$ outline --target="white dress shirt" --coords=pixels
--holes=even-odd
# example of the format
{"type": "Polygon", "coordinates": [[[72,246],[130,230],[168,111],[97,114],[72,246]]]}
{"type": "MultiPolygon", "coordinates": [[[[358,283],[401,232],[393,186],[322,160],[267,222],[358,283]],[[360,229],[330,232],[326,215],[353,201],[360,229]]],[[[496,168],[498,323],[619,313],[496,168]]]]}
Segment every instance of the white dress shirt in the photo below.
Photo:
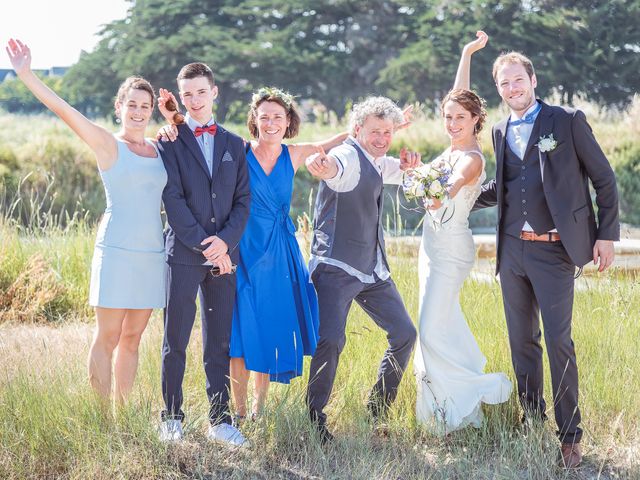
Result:
{"type": "MultiPolygon", "coordinates": [[[[349,192],[357,186],[360,178],[360,163],[357,150],[353,146],[346,144],[342,144],[330,150],[329,155],[336,159],[338,170],[335,178],[324,180],[329,188],[337,192],[349,192]]],[[[386,156],[375,158],[362,148],[355,138],[349,137],[361,150],[377,171],[385,184],[402,184],[404,172],[400,168],[400,159],[386,156]]],[[[343,262],[327,257],[312,255],[309,262],[309,270],[311,274],[319,264],[323,263],[335,266],[355,277],[363,283],[375,283],[374,275],[368,275],[343,262]]],[[[378,245],[376,265],[374,269],[375,275],[382,280],[389,278],[390,274],[384,263],[381,249],[378,245]]]]}

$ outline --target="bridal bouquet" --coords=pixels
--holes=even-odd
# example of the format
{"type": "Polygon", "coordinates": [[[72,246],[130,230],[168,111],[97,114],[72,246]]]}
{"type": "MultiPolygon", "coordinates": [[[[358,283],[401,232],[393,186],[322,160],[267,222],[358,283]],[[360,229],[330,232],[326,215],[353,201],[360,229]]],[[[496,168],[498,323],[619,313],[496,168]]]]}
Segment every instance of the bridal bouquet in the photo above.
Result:
{"type": "Polygon", "coordinates": [[[415,169],[409,170],[405,175],[403,182],[403,189],[405,196],[408,200],[422,200],[426,206],[430,206],[434,200],[444,201],[448,197],[447,185],[453,169],[450,163],[444,159],[438,159],[430,163],[425,164],[415,169]]]}

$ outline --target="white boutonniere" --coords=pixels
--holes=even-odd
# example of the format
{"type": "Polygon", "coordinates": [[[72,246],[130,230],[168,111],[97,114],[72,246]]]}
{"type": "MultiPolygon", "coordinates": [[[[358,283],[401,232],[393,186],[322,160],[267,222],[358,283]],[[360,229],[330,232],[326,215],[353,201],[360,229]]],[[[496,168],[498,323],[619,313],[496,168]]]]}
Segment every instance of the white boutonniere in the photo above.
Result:
{"type": "Polygon", "coordinates": [[[552,133],[547,136],[541,136],[537,145],[538,148],[541,153],[545,153],[554,150],[557,146],[557,142],[554,138],[552,133]]]}

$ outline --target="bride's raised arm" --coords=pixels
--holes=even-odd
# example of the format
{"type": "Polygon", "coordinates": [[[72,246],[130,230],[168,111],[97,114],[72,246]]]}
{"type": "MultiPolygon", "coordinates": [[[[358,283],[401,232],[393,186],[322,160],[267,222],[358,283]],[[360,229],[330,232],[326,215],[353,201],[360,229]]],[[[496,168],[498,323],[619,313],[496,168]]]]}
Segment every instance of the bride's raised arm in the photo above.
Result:
{"type": "Polygon", "coordinates": [[[488,40],[488,35],[483,31],[479,31],[475,34],[477,38],[473,41],[465,45],[462,52],[455,79],[453,89],[463,89],[470,90],[470,70],[471,56],[477,51],[485,47],[488,40]]]}

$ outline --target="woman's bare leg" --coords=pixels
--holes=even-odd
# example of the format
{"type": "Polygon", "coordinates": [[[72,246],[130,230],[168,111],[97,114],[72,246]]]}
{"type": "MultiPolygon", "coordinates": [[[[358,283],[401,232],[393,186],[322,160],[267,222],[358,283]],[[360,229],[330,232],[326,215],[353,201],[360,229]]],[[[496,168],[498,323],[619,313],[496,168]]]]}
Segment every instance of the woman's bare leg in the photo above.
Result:
{"type": "Polygon", "coordinates": [[[90,348],[88,360],[88,367],[89,381],[94,390],[102,397],[108,398],[111,393],[111,384],[112,356],[120,338],[123,323],[126,311],[125,309],[116,309],[97,307],[95,309],[97,323],[92,344],[90,348]]]}
{"type": "Polygon", "coordinates": [[[117,402],[123,403],[127,398],[133,387],[138,365],[138,351],[141,337],[147,325],[153,309],[128,309],[123,322],[122,329],[117,347],[114,366],[114,395],[117,402]]]}
{"type": "Polygon", "coordinates": [[[261,414],[267,399],[270,382],[270,378],[269,374],[255,372],[254,391],[254,398],[252,408],[252,415],[256,415],[256,416],[261,414]]]}
{"type": "Polygon", "coordinates": [[[245,367],[244,358],[231,358],[230,364],[231,390],[233,401],[237,415],[245,418],[247,411],[246,405],[247,403],[247,392],[250,373],[245,367]]]}

